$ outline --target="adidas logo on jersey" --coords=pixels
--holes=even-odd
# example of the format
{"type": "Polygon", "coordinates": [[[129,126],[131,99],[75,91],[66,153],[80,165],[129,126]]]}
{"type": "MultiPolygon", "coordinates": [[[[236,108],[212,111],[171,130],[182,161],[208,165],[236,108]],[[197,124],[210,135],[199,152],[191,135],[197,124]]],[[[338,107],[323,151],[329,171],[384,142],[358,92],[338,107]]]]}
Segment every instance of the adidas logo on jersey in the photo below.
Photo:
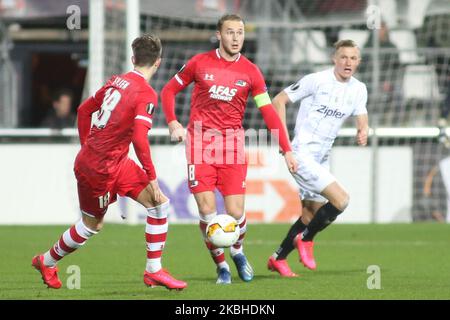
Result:
{"type": "Polygon", "coordinates": [[[212,99],[214,99],[224,101],[231,101],[236,94],[237,93],[237,89],[233,88],[234,89],[227,88],[229,87],[213,85],[209,90],[211,100],[212,99]]]}
{"type": "Polygon", "coordinates": [[[343,118],[345,115],[346,114],[341,112],[337,109],[331,109],[324,105],[321,105],[317,111],[325,115],[325,117],[334,117],[338,119],[343,118]]]}

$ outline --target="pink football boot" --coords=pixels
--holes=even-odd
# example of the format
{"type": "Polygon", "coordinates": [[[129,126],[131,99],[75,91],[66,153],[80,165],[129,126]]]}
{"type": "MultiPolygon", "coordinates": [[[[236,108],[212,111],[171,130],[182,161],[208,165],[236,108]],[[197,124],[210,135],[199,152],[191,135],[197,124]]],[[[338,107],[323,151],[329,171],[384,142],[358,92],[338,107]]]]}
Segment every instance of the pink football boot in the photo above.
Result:
{"type": "Polygon", "coordinates": [[[297,277],[298,275],[291,271],[286,259],[278,260],[277,260],[272,256],[271,256],[268,261],[267,267],[269,270],[278,272],[282,277],[297,277]]]}
{"type": "Polygon", "coordinates": [[[297,248],[300,258],[300,259],[304,266],[308,268],[308,269],[315,270],[316,268],[316,263],[314,257],[313,251],[314,243],[313,241],[303,241],[301,235],[299,235],[296,240],[297,248]]]}
{"type": "Polygon", "coordinates": [[[162,269],[154,273],[150,273],[146,271],[144,273],[144,282],[148,287],[164,286],[168,289],[172,289],[181,290],[187,287],[187,283],[176,279],[171,276],[168,271],[162,269]]]}
{"type": "Polygon", "coordinates": [[[44,282],[48,287],[48,288],[59,289],[62,285],[62,283],[58,277],[57,273],[59,268],[55,267],[48,267],[44,265],[43,259],[44,259],[43,255],[38,255],[32,258],[32,266],[41,273],[42,279],[44,282]]]}

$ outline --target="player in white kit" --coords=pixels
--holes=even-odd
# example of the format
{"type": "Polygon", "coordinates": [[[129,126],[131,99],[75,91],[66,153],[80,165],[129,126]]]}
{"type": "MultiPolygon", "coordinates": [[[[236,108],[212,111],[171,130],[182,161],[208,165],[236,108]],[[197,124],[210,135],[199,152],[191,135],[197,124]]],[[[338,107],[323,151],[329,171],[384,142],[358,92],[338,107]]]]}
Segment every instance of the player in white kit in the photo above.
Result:
{"type": "Polygon", "coordinates": [[[329,171],[329,156],[334,141],[344,121],[351,116],[355,116],[357,129],[356,142],[364,147],[367,143],[368,131],[368,118],[366,106],[367,100],[367,90],[365,84],[353,77],[361,60],[360,50],[352,40],[341,40],[335,44],[335,51],[333,57],[334,67],[323,71],[310,74],[285,89],[274,98],[273,103],[282,121],[286,124],[285,106],[289,103],[294,103],[300,101],[300,108],[296,119],[295,134],[292,144],[294,154],[299,164],[298,169],[293,176],[299,187],[303,210],[303,214],[291,227],[287,235],[276,252],[269,258],[268,266],[270,270],[279,272],[282,276],[289,277],[297,276],[289,267],[286,260],[288,254],[297,247],[302,263],[309,269],[317,269],[313,253],[314,236],[334,221],[338,215],[344,211],[349,202],[349,195],[329,171]]]}

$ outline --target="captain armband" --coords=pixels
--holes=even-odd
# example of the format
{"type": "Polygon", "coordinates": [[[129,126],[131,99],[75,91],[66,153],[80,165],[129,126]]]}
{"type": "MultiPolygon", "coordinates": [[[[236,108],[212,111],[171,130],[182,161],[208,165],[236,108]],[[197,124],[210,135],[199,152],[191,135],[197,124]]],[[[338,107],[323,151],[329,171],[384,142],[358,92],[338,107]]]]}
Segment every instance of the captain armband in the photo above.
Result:
{"type": "Polygon", "coordinates": [[[266,105],[271,104],[271,100],[269,94],[266,92],[255,96],[254,99],[257,107],[260,108],[266,105]]]}

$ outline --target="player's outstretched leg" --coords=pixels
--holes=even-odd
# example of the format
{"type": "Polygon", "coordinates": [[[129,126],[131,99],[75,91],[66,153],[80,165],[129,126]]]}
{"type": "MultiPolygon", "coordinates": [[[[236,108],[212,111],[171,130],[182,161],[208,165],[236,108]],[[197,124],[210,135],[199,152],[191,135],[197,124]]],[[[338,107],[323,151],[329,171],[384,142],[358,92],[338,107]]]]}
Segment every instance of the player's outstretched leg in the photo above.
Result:
{"type": "Polygon", "coordinates": [[[170,206],[170,201],[166,201],[165,203],[152,208],[147,209],[148,213],[146,227],[147,259],[146,269],[144,273],[144,283],[150,287],[163,286],[169,289],[181,290],[187,287],[187,283],[176,279],[166,270],[162,268],[161,262],[161,258],[167,235],[168,227],[168,223],[167,219],[170,206]]]}
{"type": "Polygon", "coordinates": [[[296,236],[305,230],[306,226],[303,222],[301,216],[290,228],[285,238],[280,245],[276,252],[269,258],[268,265],[268,269],[272,271],[276,271],[283,277],[293,277],[298,276],[293,272],[292,272],[288,264],[286,259],[289,254],[295,249],[296,245],[296,236]]]}
{"type": "Polygon", "coordinates": [[[267,268],[271,271],[275,271],[279,273],[282,277],[297,277],[298,275],[293,272],[292,271],[289,266],[286,259],[282,259],[278,260],[273,256],[271,256],[268,261],[267,266],[267,268]]]}
{"type": "MultiPolygon", "coordinates": [[[[297,247],[301,261],[304,265],[306,267],[312,270],[315,270],[317,266],[314,256],[314,242],[313,240],[316,235],[330,225],[345,209],[348,203],[348,196],[343,192],[343,200],[339,208],[335,207],[330,201],[319,208],[310,222],[307,226],[303,233],[298,236],[296,240],[297,247]]],[[[337,183],[333,183],[329,188],[335,187],[337,183]]]]}
{"type": "Polygon", "coordinates": [[[248,282],[252,280],[254,276],[254,272],[243,251],[243,242],[245,237],[247,224],[245,214],[243,214],[241,218],[237,221],[239,225],[240,229],[240,235],[237,241],[230,249],[230,253],[233,260],[236,266],[239,276],[243,281],[248,282]]]}
{"type": "Polygon", "coordinates": [[[73,252],[84,244],[89,238],[97,233],[89,228],[80,220],[80,221],[64,232],[64,234],[60,237],[59,241],[55,243],[53,247],[49,249],[46,253],[33,257],[32,262],[32,266],[41,273],[42,278],[44,282],[48,287],[57,289],[61,287],[62,284],[57,274],[58,270],[56,266],[57,262],[67,255],[73,252]]]}

